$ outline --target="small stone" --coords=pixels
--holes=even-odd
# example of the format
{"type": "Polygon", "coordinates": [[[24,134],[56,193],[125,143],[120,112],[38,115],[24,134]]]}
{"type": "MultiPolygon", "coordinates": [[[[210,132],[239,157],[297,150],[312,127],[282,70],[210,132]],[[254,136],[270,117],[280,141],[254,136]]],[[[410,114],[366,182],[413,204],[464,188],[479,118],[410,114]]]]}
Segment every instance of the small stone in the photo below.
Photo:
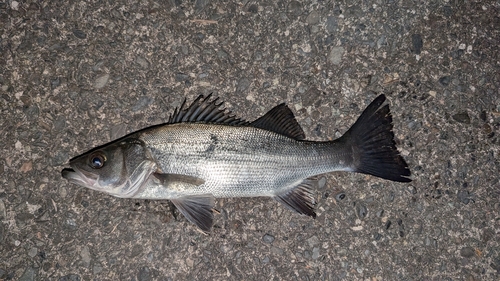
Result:
{"type": "Polygon", "coordinates": [[[485,124],[482,126],[482,130],[484,134],[488,135],[492,133],[492,129],[490,125],[489,124],[485,124]]]}
{"type": "Polygon", "coordinates": [[[33,164],[32,161],[30,161],[23,163],[23,164],[20,169],[21,172],[25,173],[31,171],[32,169],[33,164]]]}
{"type": "Polygon", "coordinates": [[[108,74],[104,74],[95,79],[94,86],[94,88],[99,89],[103,88],[108,82],[110,75],[108,74]]]}
{"type": "Polygon", "coordinates": [[[249,6],[248,11],[248,12],[253,13],[254,13],[254,14],[258,12],[258,6],[255,4],[253,4],[249,6]]]}
{"type": "Polygon", "coordinates": [[[38,251],[39,250],[35,247],[31,248],[28,252],[28,255],[33,258],[34,257],[37,255],[38,251]]]}
{"type": "Polygon", "coordinates": [[[12,9],[17,11],[19,8],[19,2],[17,1],[12,1],[11,3],[11,7],[12,9]]]}
{"type": "Polygon", "coordinates": [[[61,83],[61,79],[58,77],[53,79],[52,79],[50,83],[51,83],[51,88],[54,89],[58,87],[58,85],[59,87],[61,83]]]}
{"type": "Polygon", "coordinates": [[[450,76],[444,76],[439,79],[439,83],[443,86],[446,86],[444,87],[448,86],[451,80],[450,76]]]}
{"type": "Polygon", "coordinates": [[[151,274],[151,270],[146,266],[142,267],[141,267],[138,273],[137,278],[140,281],[148,281],[153,280],[151,274]]]}
{"type": "Polygon", "coordinates": [[[487,118],[487,114],[486,111],[483,110],[483,112],[482,110],[479,116],[481,120],[485,122],[487,118]]]}
{"type": "Polygon", "coordinates": [[[318,188],[321,189],[325,187],[326,183],[326,177],[321,177],[318,181],[318,188]]]}
{"type": "Polygon", "coordinates": [[[56,131],[61,131],[65,128],[66,124],[66,120],[65,116],[61,115],[55,119],[53,123],[55,132],[56,131]]]}
{"type": "Polygon", "coordinates": [[[86,37],[86,33],[79,29],[77,29],[73,30],[73,32],[74,36],[80,39],[85,39],[86,37]]]}
{"type": "Polygon", "coordinates": [[[94,265],[93,268],[93,273],[94,275],[98,274],[102,272],[103,268],[102,266],[97,264],[98,265],[94,265]]]}
{"type": "Polygon", "coordinates": [[[383,209],[378,211],[377,210],[376,216],[377,214],[377,217],[381,218],[384,214],[384,210],[383,209]]]}
{"type": "Polygon", "coordinates": [[[460,123],[469,124],[470,124],[470,118],[467,112],[464,111],[453,115],[452,118],[456,121],[460,123]]]}
{"type": "Polygon", "coordinates": [[[140,65],[143,69],[147,69],[149,66],[149,62],[145,59],[142,57],[137,57],[136,59],[136,63],[140,65]]]}
{"type": "Polygon", "coordinates": [[[345,199],[346,196],[344,192],[341,192],[335,195],[335,199],[338,201],[343,201],[341,200],[345,199]]]}
{"type": "Polygon", "coordinates": [[[382,47],[387,45],[387,40],[385,35],[380,36],[376,43],[377,44],[377,48],[380,49],[382,47]]]}
{"type": "Polygon", "coordinates": [[[133,111],[139,111],[144,108],[148,106],[153,103],[154,99],[148,96],[141,96],[134,106],[132,108],[133,111]]]}
{"type": "Polygon", "coordinates": [[[302,4],[300,2],[296,1],[293,1],[288,4],[288,12],[293,13],[291,14],[297,15],[297,16],[301,14],[303,10],[302,8],[302,4]]]}
{"type": "Polygon", "coordinates": [[[238,82],[236,90],[237,92],[241,93],[245,91],[249,88],[251,83],[249,79],[247,78],[241,78],[238,82]]]}
{"type": "Polygon", "coordinates": [[[276,255],[277,256],[282,256],[284,252],[284,250],[280,248],[276,247],[271,247],[270,252],[276,255]]]}
{"type": "Polygon", "coordinates": [[[423,46],[423,40],[420,34],[413,34],[412,37],[412,52],[416,54],[420,54],[423,46]]]}
{"type": "Polygon", "coordinates": [[[209,0],[196,0],[195,3],[195,10],[198,12],[202,11],[205,8],[209,2],[209,0]]]}
{"type": "Polygon", "coordinates": [[[318,259],[319,257],[319,249],[318,247],[314,247],[312,253],[312,259],[318,259]]]}
{"type": "Polygon", "coordinates": [[[28,281],[35,280],[35,271],[32,267],[28,267],[20,277],[18,280],[21,281],[28,281]]]}
{"type": "Polygon", "coordinates": [[[189,75],[182,73],[177,73],[175,77],[177,81],[181,82],[186,81],[189,79],[189,75]]]}
{"type": "Polygon", "coordinates": [[[361,204],[357,204],[356,209],[357,213],[359,218],[362,219],[366,217],[367,216],[367,212],[368,212],[366,207],[365,206],[361,204]]]}
{"type": "Polygon", "coordinates": [[[307,238],[307,242],[310,248],[311,247],[312,247],[319,244],[320,242],[319,243],[319,238],[317,236],[314,236],[310,237],[308,240],[307,238]]]}
{"type": "Polygon", "coordinates": [[[466,190],[460,190],[457,194],[458,199],[463,203],[466,205],[470,202],[470,195],[468,191],[466,190]]]}
{"type": "Polygon", "coordinates": [[[314,25],[319,23],[320,19],[320,16],[318,12],[316,11],[312,11],[307,17],[306,19],[306,23],[310,25],[314,25]]]}
{"type": "Polygon", "coordinates": [[[333,64],[336,65],[340,65],[340,63],[341,63],[344,51],[344,48],[340,46],[336,46],[338,47],[333,47],[328,56],[328,60],[333,64]]]}
{"type": "MultiPolygon", "coordinates": [[[[0,199],[0,220],[5,219],[7,217],[7,213],[5,205],[2,199],[0,199]]],[[[1,242],[3,240],[1,239],[0,239],[1,242]]]]}
{"type": "Polygon", "coordinates": [[[91,255],[88,246],[84,246],[80,253],[80,255],[84,264],[85,267],[88,267],[90,265],[91,257],[91,255]]]}
{"type": "Polygon", "coordinates": [[[328,16],[325,25],[325,29],[326,27],[327,32],[332,33],[334,33],[336,30],[338,26],[338,25],[336,17],[332,16],[328,16]]]}
{"type": "Polygon", "coordinates": [[[275,239],[275,237],[269,234],[265,234],[262,239],[264,242],[269,244],[273,242],[275,239]]]}
{"type": "Polygon", "coordinates": [[[7,271],[2,268],[0,268],[0,280],[2,279],[6,279],[7,275],[7,271]]]}
{"type": "Polygon", "coordinates": [[[465,247],[460,250],[460,254],[462,257],[469,258],[473,257],[475,253],[474,249],[471,247],[465,247]]]}

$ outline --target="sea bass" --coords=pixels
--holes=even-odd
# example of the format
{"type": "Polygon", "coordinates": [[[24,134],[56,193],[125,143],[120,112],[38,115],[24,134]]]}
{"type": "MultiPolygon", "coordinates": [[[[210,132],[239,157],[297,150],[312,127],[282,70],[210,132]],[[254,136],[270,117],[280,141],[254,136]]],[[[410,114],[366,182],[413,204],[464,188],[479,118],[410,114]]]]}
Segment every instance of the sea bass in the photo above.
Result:
{"type": "Polygon", "coordinates": [[[171,115],[167,123],[146,128],[94,149],[70,160],[70,168],[62,169],[62,176],[72,183],[123,198],[160,199],[169,199],[186,218],[205,232],[209,232],[213,223],[214,198],[241,197],[271,197],[298,213],[315,217],[314,207],[316,203],[313,189],[317,175],[335,171],[358,172],[398,182],[411,182],[409,168],[395,146],[391,113],[385,95],[380,95],[368,106],[350,129],[341,137],[332,141],[306,141],[304,133],[290,109],[284,104],[280,104],[252,123],[239,118],[223,108],[217,98],[200,96],[187,108],[186,101],[171,115]]]}

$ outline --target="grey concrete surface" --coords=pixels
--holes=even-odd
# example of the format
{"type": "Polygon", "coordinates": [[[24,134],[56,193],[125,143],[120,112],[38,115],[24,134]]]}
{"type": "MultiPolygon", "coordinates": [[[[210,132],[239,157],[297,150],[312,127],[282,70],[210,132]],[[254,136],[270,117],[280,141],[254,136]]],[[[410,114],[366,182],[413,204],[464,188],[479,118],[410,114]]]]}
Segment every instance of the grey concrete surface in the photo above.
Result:
{"type": "Polygon", "coordinates": [[[0,280],[498,280],[500,276],[500,168],[499,153],[500,101],[500,1],[492,1],[318,1],[128,1],[7,1],[0,2],[0,175],[0,280]],[[358,174],[336,173],[325,175],[318,190],[317,220],[294,214],[273,200],[263,198],[218,200],[214,229],[209,236],[202,234],[165,201],[124,200],[75,186],[62,179],[59,173],[70,158],[137,129],[164,122],[185,97],[191,101],[199,94],[215,93],[238,115],[252,121],[280,102],[288,103],[311,141],[333,139],[345,132],[375,95],[368,92],[385,93],[390,101],[397,144],[411,168],[414,181],[405,185],[358,174]]]}

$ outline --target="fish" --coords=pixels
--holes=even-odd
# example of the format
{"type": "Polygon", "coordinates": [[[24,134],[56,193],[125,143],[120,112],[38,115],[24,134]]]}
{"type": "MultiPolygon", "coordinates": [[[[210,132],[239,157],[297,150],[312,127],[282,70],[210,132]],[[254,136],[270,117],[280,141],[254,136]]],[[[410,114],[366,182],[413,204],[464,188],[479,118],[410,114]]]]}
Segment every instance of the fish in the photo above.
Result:
{"type": "Polygon", "coordinates": [[[398,150],[394,138],[392,116],[385,95],[379,95],[366,108],[352,126],[339,139],[322,141],[306,140],[305,134],[290,108],[284,103],[278,105],[259,118],[250,122],[240,118],[225,108],[221,102],[211,94],[207,96],[201,95],[186,107],[186,99],[170,116],[166,123],[145,128],[93,149],[68,161],[70,167],[62,170],[62,177],[74,184],[122,198],[170,200],[183,215],[205,233],[209,233],[213,224],[216,198],[243,197],[271,197],[293,211],[315,218],[316,214],[314,208],[316,204],[314,189],[317,185],[318,175],[338,171],[362,173],[397,182],[408,182],[412,181],[410,169],[398,150]]]}

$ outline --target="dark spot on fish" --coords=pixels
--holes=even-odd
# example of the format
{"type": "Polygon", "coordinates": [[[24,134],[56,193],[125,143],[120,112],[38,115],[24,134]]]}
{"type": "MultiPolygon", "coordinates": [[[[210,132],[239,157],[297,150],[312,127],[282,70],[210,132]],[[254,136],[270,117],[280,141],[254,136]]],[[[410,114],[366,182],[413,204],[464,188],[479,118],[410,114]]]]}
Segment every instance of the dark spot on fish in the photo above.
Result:
{"type": "Polygon", "coordinates": [[[215,150],[216,146],[218,143],[218,137],[216,135],[212,134],[211,133],[210,138],[211,142],[207,149],[206,148],[205,153],[211,153],[215,150]]]}

